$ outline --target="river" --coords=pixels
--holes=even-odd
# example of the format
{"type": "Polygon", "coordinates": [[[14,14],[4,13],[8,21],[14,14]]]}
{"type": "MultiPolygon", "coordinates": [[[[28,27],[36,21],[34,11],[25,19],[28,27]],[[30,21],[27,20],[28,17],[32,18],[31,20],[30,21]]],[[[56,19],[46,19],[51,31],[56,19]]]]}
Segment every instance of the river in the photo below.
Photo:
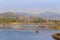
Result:
{"type": "Polygon", "coordinates": [[[40,29],[39,33],[37,33],[33,31],[16,31],[8,30],[7,32],[7,29],[0,29],[0,40],[55,40],[52,38],[52,34],[55,33],[59,33],[60,31],[56,30],[50,30],[43,28],[41,29],[40,29]]]}

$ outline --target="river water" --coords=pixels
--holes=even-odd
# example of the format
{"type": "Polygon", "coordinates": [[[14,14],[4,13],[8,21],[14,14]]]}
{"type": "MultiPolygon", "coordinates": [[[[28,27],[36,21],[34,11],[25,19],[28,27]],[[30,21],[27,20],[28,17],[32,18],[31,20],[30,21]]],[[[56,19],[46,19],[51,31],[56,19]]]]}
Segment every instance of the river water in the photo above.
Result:
{"type": "Polygon", "coordinates": [[[37,33],[34,31],[13,31],[11,30],[7,31],[7,29],[0,29],[0,40],[55,40],[52,38],[52,34],[55,33],[59,33],[60,31],[56,30],[50,30],[43,28],[41,29],[40,29],[39,33],[37,33]]]}

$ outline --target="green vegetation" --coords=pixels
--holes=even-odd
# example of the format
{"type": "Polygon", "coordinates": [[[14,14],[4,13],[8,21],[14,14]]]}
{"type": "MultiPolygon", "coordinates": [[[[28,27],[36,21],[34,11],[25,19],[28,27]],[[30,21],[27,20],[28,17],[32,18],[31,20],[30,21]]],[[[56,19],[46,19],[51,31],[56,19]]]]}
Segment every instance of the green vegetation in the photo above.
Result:
{"type": "Polygon", "coordinates": [[[60,30],[60,20],[49,20],[49,22],[54,22],[54,25],[57,25],[52,27],[52,28],[58,30],[60,30]]]}
{"type": "MultiPolygon", "coordinates": [[[[5,23],[5,24],[8,24],[8,23],[22,23],[22,22],[26,22],[29,23],[32,22],[32,21],[29,21],[27,20],[27,21],[24,20],[20,20],[15,18],[0,18],[0,24],[4,24],[5,23]]],[[[56,29],[56,30],[60,30],[60,20],[49,20],[49,23],[48,24],[51,23],[52,25],[56,25],[56,26],[52,26],[51,29],[56,29]],[[51,22],[53,22],[51,23],[51,22]],[[52,23],[53,23],[53,24],[52,23]]],[[[36,19],[36,20],[33,20],[33,23],[46,23],[46,20],[43,20],[43,19],[36,19]]]]}
{"type": "MultiPolygon", "coordinates": [[[[14,18],[0,18],[0,23],[5,23],[16,22],[25,22],[25,20],[21,20],[14,18]]],[[[33,20],[33,23],[39,23],[46,22],[46,21],[42,19],[37,19],[39,20],[33,20]]],[[[28,22],[27,20],[26,22],[28,22]]],[[[31,21],[30,20],[30,22],[31,22],[31,21]]]]}
{"type": "Polygon", "coordinates": [[[45,20],[41,19],[37,20],[32,21],[35,23],[40,23],[47,22],[45,20]]]}
{"type": "Polygon", "coordinates": [[[1,23],[5,23],[16,22],[22,22],[20,20],[13,18],[0,18],[0,25],[1,23]]]}

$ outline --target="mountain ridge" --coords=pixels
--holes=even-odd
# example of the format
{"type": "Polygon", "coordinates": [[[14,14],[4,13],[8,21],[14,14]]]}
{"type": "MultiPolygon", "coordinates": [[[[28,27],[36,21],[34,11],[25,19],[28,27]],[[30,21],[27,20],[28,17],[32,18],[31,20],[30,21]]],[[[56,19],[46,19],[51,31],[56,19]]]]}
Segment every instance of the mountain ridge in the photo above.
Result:
{"type": "MultiPolygon", "coordinates": [[[[43,18],[36,15],[30,15],[32,16],[26,15],[24,15],[20,13],[16,13],[10,12],[4,12],[6,13],[1,13],[0,16],[0,18],[15,18],[21,20],[32,20],[30,21],[34,20],[43,19],[43,18]]],[[[45,20],[45,19],[44,18],[44,20],[45,20]]]]}
{"type": "Polygon", "coordinates": [[[51,20],[60,20],[60,14],[52,12],[44,12],[46,13],[38,14],[38,16],[41,16],[51,20]]]}

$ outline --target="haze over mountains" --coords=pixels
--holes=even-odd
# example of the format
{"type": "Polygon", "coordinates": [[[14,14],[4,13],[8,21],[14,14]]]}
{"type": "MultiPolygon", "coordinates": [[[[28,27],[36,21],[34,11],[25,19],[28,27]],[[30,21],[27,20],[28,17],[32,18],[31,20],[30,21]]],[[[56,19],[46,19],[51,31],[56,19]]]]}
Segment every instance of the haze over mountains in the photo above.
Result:
{"type": "Polygon", "coordinates": [[[30,20],[43,19],[42,17],[47,18],[45,19],[56,20],[60,20],[60,14],[51,12],[47,12],[40,14],[35,15],[35,14],[30,13],[26,13],[22,12],[18,13],[8,12],[4,12],[6,13],[1,13],[0,16],[0,18],[17,18],[23,20],[21,19],[25,20],[29,19],[30,20]]]}
{"type": "Polygon", "coordinates": [[[46,18],[52,20],[60,20],[60,14],[58,13],[48,12],[46,12],[42,14],[38,14],[38,15],[46,18]]]}
{"type": "Polygon", "coordinates": [[[32,14],[24,13],[18,13],[8,12],[4,12],[6,13],[1,13],[0,16],[0,18],[15,18],[21,20],[32,20],[43,19],[43,18],[37,16],[32,14]]]}

